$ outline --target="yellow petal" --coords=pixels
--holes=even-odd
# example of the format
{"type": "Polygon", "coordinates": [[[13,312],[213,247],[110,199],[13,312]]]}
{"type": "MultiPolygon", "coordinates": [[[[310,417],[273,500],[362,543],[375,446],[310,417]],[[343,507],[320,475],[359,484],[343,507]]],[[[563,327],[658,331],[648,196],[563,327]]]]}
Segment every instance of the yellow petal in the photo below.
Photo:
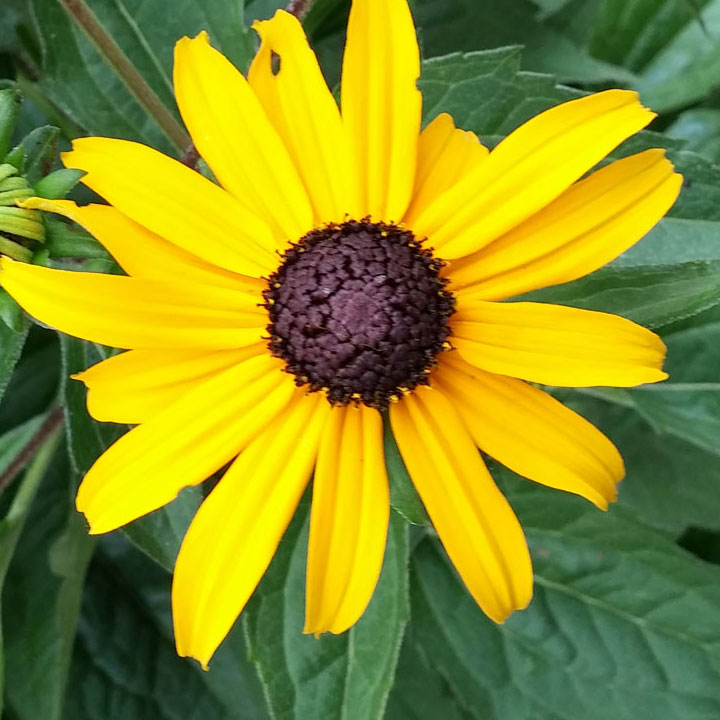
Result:
{"type": "Polygon", "coordinates": [[[248,79],[269,118],[284,141],[297,169],[301,176],[315,212],[315,224],[343,220],[346,214],[354,214],[357,204],[356,182],[351,173],[346,140],[344,136],[338,107],[327,86],[314,53],[309,46],[302,27],[297,18],[280,9],[271,20],[257,21],[252,25],[261,37],[261,45],[250,67],[248,79]],[[279,62],[279,68],[272,66],[279,62]]]}
{"type": "Polygon", "coordinates": [[[442,112],[420,134],[418,149],[418,160],[413,197],[404,222],[411,227],[419,215],[434,199],[453,186],[474,169],[488,156],[488,150],[480,142],[474,133],[455,128],[452,116],[442,112]]]}
{"type": "Polygon", "coordinates": [[[350,14],[343,62],[341,95],[343,120],[360,180],[360,216],[369,215],[375,220],[398,222],[402,219],[409,204],[413,188],[421,117],[421,95],[416,85],[420,72],[420,59],[413,21],[406,0],[354,0],[350,14]]]}
{"type": "Polygon", "coordinates": [[[452,344],[466,361],[486,371],[550,385],[573,387],[595,386],[599,385],[625,387],[661,381],[668,376],[661,370],[665,354],[665,346],[659,337],[650,331],[624,318],[615,315],[563,306],[524,302],[498,303],[479,301],[466,301],[460,296],[458,310],[451,320],[452,344]]]}
{"type": "Polygon", "coordinates": [[[392,429],[405,465],[449,556],[472,595],[487,615],[497,622],[503,622],[514,610],[526,607],[532,597],[532,570],[529,554],[522,530],[511,508],[492,480],[471,437],[450,403],[438,389],[422,388],[390,407],[392,429]]]}
{"type": "Polygon", "coordinates": [[[235,288],[243,288],[260,295],[266,283],[262,280],[227,271],[181,249],[135,222],[111,206],[94,204],[79,206],[69,200],[51,200],[34,197],[23,201],[23,207],[58,213],[70,219],[85,228],[108,250],[125,272],[132,276],[188,283],[219,284],[235,288]]]}
{"type": "Polygon", "coordinates": [[[623,461],[615,446],[593,425],[546,393],[522,381],[485,372],[468,364],[453,352],[443,354],[439,367],[433,374],[433,381],[453,404],[476,443],[481,449],[518,474],[550,487],[578,494],[604,509],[616,498],[616,485],[624,476],[623,461]]]}
{"type": "Polygon", "coordinates": [[[81,483],[76,500],[77,509],[85,514],[92,534],[108,532],[164,505],[173,499],[183,487],[200,483],[230,460],[284,410],[293,394],[294,388],[291,378],[280,371],[280,361],[264,354],[246,360],[200,384],[147,422],[133,429],[118,440],[96,461],[81,483]]]}
{"type": "Polygon", "coordinates": [[[256,215],[273,223],[282,246],[289,240],[297,240],[312,228],[313,213],[307,194],[286,148],[245,78],[224,56],[210,46],[207,33],[203,32],[194,39],[182,38],[175,47],[174,84],[179,110],[196,147],[221,184],[256,215]]]}
{"type": "Polygon", "coordinates": [[[331,407],[323,397],[298,390],[292,403],[280,417],[241,454],[199,509],[184,539],[177,561],[173,580],[172,601],[177,650],[179,655],[194,657],[205,667],[244,607],[270,562],[295,510],[312,471],[322,426],[331,407]]]}
{"type": "Polygon", "coordinates": [[[321,440],[313,485],[313,495],[308,552],[305,633],[343,632],[355,623],[365,610],[371,598],[382,567],[389,519],[389,491],[384,459],[382,419],[378,411],[364,406],[349,406],[333,408],[321,440]]]}
{"type": "Polygon", "coordinates": [[[267,313],[258,306],[259,298],[244,291],[209,285],[186,285],[149,279],[49,269],[1,258],[0,284],[31,315],[43,323],[73,336],[118,348],[166,348],[225,349],[257,343],[266,333],[267,313]]]}
{"type": "Polygon", "coordinates": [[[633,245],[655,225],[673,204],[680,190],[683,177],[674,173],[672,164],[665,158],[665,150],[646,151],[615,162],[574,185],[548,206],[481,250],[452,264],[444,273],[451,279],[453,290],[465,289],[477,299],[494,300],[507,298],[530,290],[571,281],[590,273],[606,264],[633,245]]]}
{"type": "Polygon", "coordinates": [[[268,352],[266,346],[261,343],[244,348],[212,352],[200,352],[193,350],[132,350],[112,357],[72,377],[84,382],[88,389],[87,404],[90,415],[98,421],[133,424],[146,422],[177,400],[183,395],[214,375],[227,369],[246,359],[268,352]]]}
{"type": "Polygon", "coordinates": [[[73,141],[73,151],[61,155],[65,166],[84,170],[83,182],[123,213],[148,229],[187,251],[228,270],[256,277],[272,272],[276,268],[275,241],[268,226],[228,193],[185,165],[141,144],[117,139],[88,137],[73,141]]]}
{"type": "Polygon", "coordinates": [[[504,139],[476,169],[425,209],[414,225],[414,231],[427,237],[440,256],[449,259],[459,258],[477,251],[551,202],[625,139],[640,130],[653,119],[654,114],[641,106],[634,91],[610,90],[559,105],[531,119],[504,139]]]}

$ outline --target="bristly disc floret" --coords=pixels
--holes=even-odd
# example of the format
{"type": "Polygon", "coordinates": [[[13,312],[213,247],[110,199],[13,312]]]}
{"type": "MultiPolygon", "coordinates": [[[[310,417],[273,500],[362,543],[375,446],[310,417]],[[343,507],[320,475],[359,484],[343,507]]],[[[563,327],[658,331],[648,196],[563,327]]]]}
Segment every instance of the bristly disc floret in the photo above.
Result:
{"type": "Polygon", "coordinates": [[[379,409],[421,384],[425,384],[438,354],[449,347],[448,320],[454,309],[454,297],[445,289],[446,281],[438,275],[443,263],[419,244],[411,232],[394,225],[370,222],[366,220],[333,224],[311,231],[284,253],[281,265],[269,278],[264,297],[269,316],[269,346],[272,353],[286,362],[288,371],[294,374],[298,385],[308,385],[310,391],[323,390],[332,404],[346,404],[354,400],[379,409]]]}

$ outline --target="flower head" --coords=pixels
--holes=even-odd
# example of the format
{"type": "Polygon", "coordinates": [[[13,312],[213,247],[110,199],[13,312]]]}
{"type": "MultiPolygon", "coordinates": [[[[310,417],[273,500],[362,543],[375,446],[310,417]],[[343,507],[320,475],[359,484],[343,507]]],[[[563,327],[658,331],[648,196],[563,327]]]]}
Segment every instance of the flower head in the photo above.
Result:
{"type": "Polygon", "coordinates": [[[530,302],[500,302],[530,290],[576,279],[604,265],[642,237],[673,204],[681,181],[659,149],[621,159],[583,178],[604,156],[654,118],[631,91],[611,90],[562,104],[533,118],[488,153],[473,133],[456,129],[449,115],[439,115],[422,130],[418,48],[407,0],[355,0],[350,14],[339,109],[297,20],[283,11],[255,25],[262,42],[246,79],[202,35],[177,43],[174,82],[180,112],[195,143],[219,184],[141,144],[102,138],[78,139],[63,162],[87,172],[83,181],[111,204],[78,207],[69,201],[28,200],[24,206],[58,212],[82,224],[104,244],[128,276],[68,272],[3,261],[2,284],[34,317],[69,334],[126,350],[77,376],[87,384],[89,412],[98,420],[137,424],[98,459],[79,487],[77,503],[95,534],[112,530],[171,501],[180,490],[233,463],[201,506],[182,544],[174,574],[173,605],[178,652],[207,663],[243,608],[265,570],[314,471],[307,573],[306,632],[343,632],[358,619],[369,602],[382,565],[389,513],[381,412],[386,411],[404,463],[450,558],[483,611],[499,623],[531,600],[532,568],[522,529],[484,464],[478,448],[531,480],[578,494],[604,508],[613,499],[624,465],[612,443],[594,427],[530,382],[557,386],[632,385],[663,380],[664,345],[652,332],[614,315],[530,302]]]}

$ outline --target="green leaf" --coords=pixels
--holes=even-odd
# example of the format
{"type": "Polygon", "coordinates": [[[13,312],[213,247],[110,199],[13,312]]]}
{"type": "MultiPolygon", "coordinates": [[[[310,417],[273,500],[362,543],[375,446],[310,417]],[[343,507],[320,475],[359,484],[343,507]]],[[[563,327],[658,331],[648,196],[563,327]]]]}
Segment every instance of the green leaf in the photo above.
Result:
{"type": "Polygon", "coordinates": [[[52,259],[67,258],[88,258],[109,260],[110,256],[100,243],[88,233],[78,226],[66,222],[47,213],[44,217],[46,230],[46,240],[45,245],[52,259]]]}
{"type": "Polygon", "coordinates": [[[274,717],[278,720],[304,720],[311,717],[359,720],[382,717],[393,677],[407,618],[407,525],[395,515],[391,516],[385,560],[379,582],[369,606],[359,621],[346,633],[316,638],[302,634],[304,611],[304,580],[308,522],[307,503],[303,502],[268,571],[243,614],[252,659],[257,663],[274,717]]]}
{"type": "MultiPolygon", "coordinates": [[[[97,627],[86,614],[88,646],[93,645],[92,665],[103,667],[91,698],[92,709],[86,710],[87,718],[106,717],[97,710],[104,697],[115,697],[118,705],[115,716],[120,720],[137,715],[123,715],[134,707],[140,707],[140,717],[152,717],[153,706],[169,705],[168,717],[184,718],[175,699],[166,696],[176,691],[187,704],[216,708],[214,714],[197,716],[221,720],[267,720],[268,716],[260,682],[254,667],[249,661],[241,626],[235,629],[214,656],[209,672],[202,671],[196,662],[175,656],[171,614],[170,575],[136,548],[120,532],[101,537],[94,573],[110,575],[116,596],[108,597],[89,591],[85,601],[90,605],[98,604],[90,612],[99,614],[101,621],[97,627]],[[146,630],[142,633],[143,642],[136,648],[141,655],[140,664],[154,667],[165,664],[148,678],[137,678],[128,664],[128,639],[119,631],[116,636],[112,629],[104,640],[103,633],[111,623],[109,616],[115,613],[123,619],[122,627],[136,624],[146,630]],[[124,679],[128,676],[132,677],[129,685],[124,679]]],[[[69,693],[87,686],[78,672],[78,685],[70,688],[69,693]]],[[[76,653],[75,661],[81,668],[85,661],[76,653]]],[[[74,698],[67,701],[70,706],[75,706],[74,698]]]]}
{"type": "Polygon", "coordinates": [[[57,455],[39,490],[11,564],[3,599],[5,618],[13,618],[5,627],[7,694],[8,702],[17,720],[57,720],[61,717],[86,568],[96,543],[86,532],[85,524],[74,508],[75,481],[63,448],[57,455]]]}
{"type": "Polygon", "coordinates": [[[384,419],[384,454],[390,489],[390,502],[393,509],[408,522],[417,525],[427,525],[429,521],[427,515],[401,457],[386,415],[384,419]]]}
{"type": "Polygon", "coordinates": [[[176,499],[166,506],[127,525],[123,530],[124,534],[138,547],[166,570],[172,571],[183,538],[202,501],[202,490],[196,486],[184,489],[176,499]]]}
{"type": "Polygon", "coordinates": [[[58,128],[50,126],[43,126],[32,131],[19,143],[25,152],[25,161],[23,173],[31,187],[39,182],[42,178],[50,172],[57,159],[57,149],[59,134],[58,128]]]}
{"type": "MultiPolygon", "coordinates": [[[[82,607],[82,611],[71,668],[63,715],[64,720],[158,720],[186,720],[190,717],[224,720],[252,720],[263,715],[254,715],[254,709],[241,706],[230,710],[208,689],[205,675],[194,662],[177,657],[172,640],[159,622],[153,607],[147,604],[147,598],[132,585],[128,585],[120,573],[121,566],[110,562],[106,555],[98,554],[89,570],[82,607]]],[[[169,608],[169,597],[165,589],[161,602],[169,608]]],[[[133,578],[134,585],[144,583],[145,578],[133,578]]],[[[166,576],[164,583],[166,589],[169,583],[166,576]]]]}
{"type": "Polygon", "coordinates": [[[665,368],[671,377],[664,383],[625,390],[594,389],[581,392],[584,397],[565,391],[565,400],[603,430],[618,446],[626,462],[627,476],[620,488],[620,502],[633,507],[643,520],[677,534],[690,525],[720,528],[720,444],[717,440],[720,427],[720,307],[716,306],[706,312],[666,327],[662,334],[669,351],[665,368]]]}
{"type": "Polygon", "coordinates": [[[98,423],[89,416],[86,407],[86,391],[82,382],[72,379],[71,375],[78,373],[107,358],[110,354],[106,348],[60,334],[62,354],[62,390],[66,411],[69,452],[73,468],[79,476],[85,475],[95,461],[106,448],[120,436],[125,428],[111,423],[98,423]]]}
{"type": "MultiPolygon", "coordinates": [[[[21,481],[6,515],[0,523],[0,589],[4,583],[11,560],[31,506],[42,480],[56,450],[61,436],[60,432],[56,431],[39,449],[21,481]]],[[[2,628],[0,624],[0,712],[2,712],[2,703],[4,696],[5,676],[5,667],[4,652],[2,640],[2,628]]],[[[13,449],[14,442],[3,443],[5,451],[13,449]]],[[[2,458],[1,462],[7,466],[12,460],[14,458],[2,458]]]]}
{"type": "Polygon", "coordinates": [[[29,334],[20,359],[13,374],[0,409],[0,434],[7,431],[37,415],[44,413],[56,397],[59,380],[59,344],[55,333],[33,325],[29,334]]]}
{"type": "Polygon", "coordinates": [[[0,92],[0,161],[3,161],[9,150],[12,136],[19,110],[20,102],[18,93],[12,89],[2,89],[0,92]]]}
{"type": "Polygon", "coordinates": [[[720,1],[712,0],[706,4],[701,16],[703,22],[690,21],[644,69],[642,77],[637,86],[645,103],[660,112],[665,112],[683,107],[703,99],[720,86],[720,46],[717,41],[717,35],[720,30],[720,1]]]}
{"type": "Polygon", "coordinates": [[[656,328],[695,314],[714,306],[720,302],[720,261],[679,263],[673,266],[607,267],[577,281],[532,292],[522,297],[529,300],[566,305],[618,314],[646,326],[656,328]]]}
{"type": "Polygon", "coordinates": [[[694,108],[681,113],[666,131],[669,136],[685,140],[687,149],[694,151],[715,163],[720,163],[720,110],[713,108],[694,108]]]}
{"type": "Polygon", "coordinates": [[[84,174],[83,171],[67,168],[63,168],[57,170],[46,176],[36,183],[34,189],[36,194],[40,197],[52,199],[62,198],[71,190],[76,186],[84,174]]]}
{"type": "Polygon", "coordinates": [[[627,474],[619,489],[619,503],[633,509],[644,522],[677,535],[690,525],[720,529],[720,496],[717,491],[720,481],[720,459],[717,448],[711,452],[702,448],[697,441],[687,441],[688,434],[699,434],[703,431],[690,426],[683,435],[676,432],[677,428],[661,428],[658,422],[649,423],[634,401],[635,395],[647,391],[639,390],[632,393],[622,392],[620,396],[628,402],[627,406],[606,402],[612,398],[608,393],[600,400],[589,397],[561,397],[563,401],[598,427],[615,443],[624,459],[627,474]]]}
{"type": "Polygon", "coordinates": [[[591,720],[625,717],[637,720],[698,720],[720,714],[720,633],[715,619],[720,611],[720,570],[690,556],[662,534],[644,527],[620,507],[604,514],[578,499],[520,481],[511,484],[510,498],[526,530],[534,559],[535,598],[527,611],[514,614],[504,625],[496,625],[484,616],[453,572],[436,541],[425,540],[414,553],[411,592],[414,643],[446,680],[471,717],[484,720],[580,718],[591,720]]]}
{"type": "Polygon", "coordinates": [[[458,127],[476,132],[486,145],[492,146],[511,131],[536,114],[561,102],[581,96],[581,92],[557,86],[553,77],[520,71],[522,51],[518,46],[481,52],[459,53],[424,61],[419,85],[423,95],[423,114],[426,122],[442,112],[451,113],[458,127]]]}
{"type": "MultiPolygon", "coordinates": [[[[20,313],[17,327],[6,324],[4,315],[0,327],[0,399],[2,399],[16,364],[21,354],[30,325],[29,321],[24,314],[20,313]]],[[[0,291],[0,302],[8,305],[7,310],[11,311],[18,307],[15,303],[4,291],[0,291]]]]}
{"type": "Polygon", "coordinates": [[[456,699],[451,688],[445,679],[434,669],[431,658],[424,658],[412,640],[411,633],[411,625],[402,647],[394,684],[389,697],[385,720],[439,720],[467,720],[470,716],[456,699]]]}
{"type": "MultiPolygon", "coordinates": [[[[139,103],[137,92],[131,92],[116,57],[105,48],[101,52],[80,27],[72,21],[60,2],[32,1],[36,24],[44,49],[42,75],[37,86],[88,134],[123,138],[140,141],[168,153],[181,151],[177,139],[171,140],[158,123],[158,119],[148,114],[147,104],[139,103]]],[[[250,39],[243,22],[242,4],[233,0],[189,0],[169,14],[165,0],[119,0],[115,2],[88,0],[82,4],[73,2],[72,7],[80,15],[87,9],[105,35],[116,45],[117,49],[145,84],[147,93],[154,97],[160,108],[181,129],[172,90],[172,60],[174,43],[184,35],[194,36],[203,29],[208,31],[214,44],[242,69],[246,68],[250,58],[250,39]]]]}
{"type": "Polygon", "coordinates": [[[524,66],[536,71],[556,74],[565,82],[630,82],[635,76],[625,68],[592,57],[588,51],[548,24],[541,21],[536,5],[528,0],[487,0],[481,3],[474,0],[417,0],[415,16],[425,57],[435,57],[455,51],[473,51],[518,44],[525,45],[524,66]]]}

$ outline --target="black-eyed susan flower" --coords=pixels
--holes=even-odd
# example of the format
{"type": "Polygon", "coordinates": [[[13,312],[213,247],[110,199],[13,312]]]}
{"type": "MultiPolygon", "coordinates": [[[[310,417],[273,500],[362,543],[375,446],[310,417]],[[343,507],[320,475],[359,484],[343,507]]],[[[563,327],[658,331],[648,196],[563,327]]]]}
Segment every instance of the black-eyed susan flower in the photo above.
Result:
{"type": "Polygon", "coordinates": [[[531,563],[521,527],[484,465],[479,448],[528,479],[583,496],[604,509],[623,475],[623,461],[606,436],[530,382],[558,386],[630,386],[663,380],[664,345],[652,332],[614,315],[530,302],[502,302],[517,294],[581,277],[608,262],[643,236],[675,202],[681,180],[659,149],[632,155],[580,179],[614,148],[653,119],[633,92],[612,90],[562,104],[528,121],[489,153],[472,133],[456,129],[449,115],[440,115],[421,131],[420,63],[413,23],[405,0],[355,0],[350,14],[339,110],[296,18],[282,11],[255,26],[262,42],[246,79],[201,36],[181,39],[176,48],[174,82],[180,113],[218,184],[154,150],[132,142],[101,138],[79,139],[63,162],[87,173],[83,181],[111,204],[79,207],[68,201],[28,200],[24,206],[63,214],[84,226],[104,244],[128,276],[60,271],[3,260],[2,284],[33,316],[71,335],[127,350],[81,373],[95,419],[137,425],[105,452],[83,480],[76,501],[94,533],[105,533],[155,509],[232,461],[228,471],[202,504],[181,546],[173,582],[173,608],[178,652],[207,663],[258,584],[314,470],[307,571],[306,632],[343,632],[361,616],[371,596],[382,565],[389,511],[388,484],[383,455],[382,414],[386,410],[404,462],[451,560],[479,605],[498,623],[530,601],[532,589],[531,563]]]}

